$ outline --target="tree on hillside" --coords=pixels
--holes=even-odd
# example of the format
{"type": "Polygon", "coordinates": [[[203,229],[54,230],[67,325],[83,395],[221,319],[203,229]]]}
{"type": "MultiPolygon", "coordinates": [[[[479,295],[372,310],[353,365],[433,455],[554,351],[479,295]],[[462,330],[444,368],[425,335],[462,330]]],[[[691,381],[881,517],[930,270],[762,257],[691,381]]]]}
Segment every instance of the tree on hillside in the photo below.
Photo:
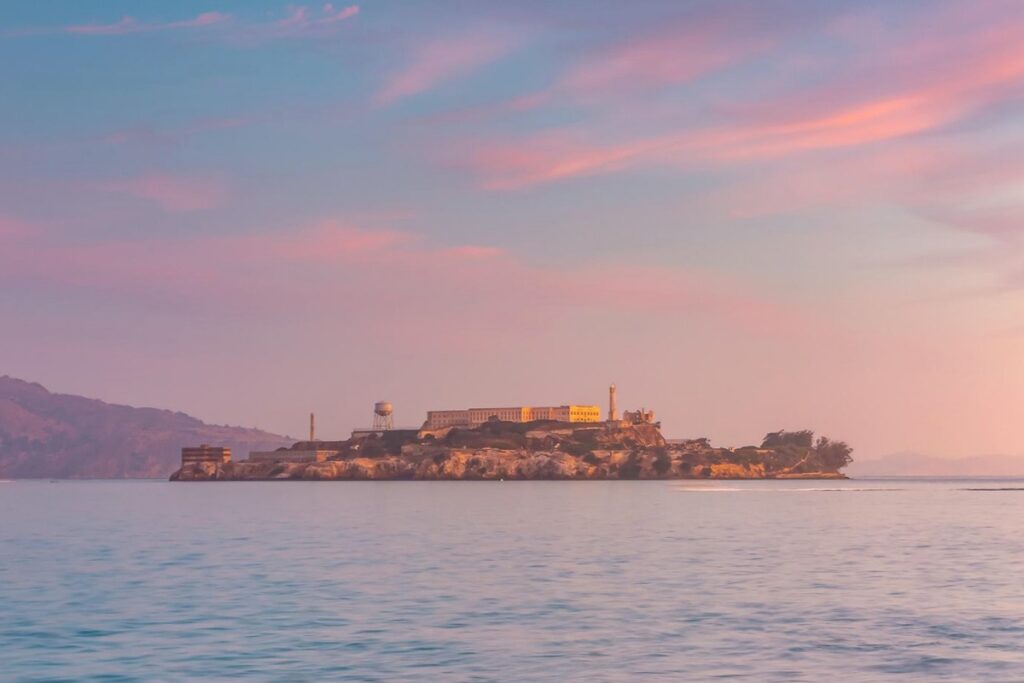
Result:
{"type": "Polygon", "coordinates": [[[814,432],[810,430],[790,431],[782,430],[766,434],[761,446],[763,448],[778,448],[788,446],[793,446],[803,448],[812,448],[814,440],[814,432]]]}
{"type": "Polygon", "coordinates": [[[823,467],[827,471],[837,471],[852,462],[852,449],[849,445],[842,441],[833,441],[823,436],[818,438],[814,448],[823,467]]]}

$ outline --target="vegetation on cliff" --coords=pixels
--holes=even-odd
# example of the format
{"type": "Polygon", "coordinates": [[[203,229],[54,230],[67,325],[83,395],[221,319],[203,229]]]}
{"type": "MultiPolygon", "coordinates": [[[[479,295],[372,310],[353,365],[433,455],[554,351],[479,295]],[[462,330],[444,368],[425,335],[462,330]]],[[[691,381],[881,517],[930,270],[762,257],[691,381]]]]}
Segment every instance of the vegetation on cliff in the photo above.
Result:
{"type": "Polygon", "coordinates": [[[813,431],[807,430],[788,432],[784,430],[767,434],[760,448],[773,450],[782,461],[796,461],[800,464],[791,466],[813,471],[838,471],[852,462],[852,448],[842,441],[834,441],[822,435],[815,440],[813,431]]]}
{"type": "Polygon", "coordinates": [[[171,477],[176,480],[323,479],[356,480],[429,479],[634,479],[843,477],[839,470],[849,462],[851,450],[845,443],[815,437],[810,431],[768,433],[762,445],[734,449],[713,447],[706,438],[669,443],[654,424],[571,424],[555,422],[513,423],[494,421],[478,427],[394,432],[336,442],[299,442],[292,447],[297,451],[314,447],[338,452],[327,461],[310,463],[289,462],[285,450],[279,462],[246,462],[189,465],[171,477]]]}

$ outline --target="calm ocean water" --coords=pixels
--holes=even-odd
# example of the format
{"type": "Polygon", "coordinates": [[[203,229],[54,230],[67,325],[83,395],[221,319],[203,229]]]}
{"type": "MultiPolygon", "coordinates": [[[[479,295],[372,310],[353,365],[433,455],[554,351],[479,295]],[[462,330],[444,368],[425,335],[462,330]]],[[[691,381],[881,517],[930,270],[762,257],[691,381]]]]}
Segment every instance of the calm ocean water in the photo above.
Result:
{"type": "Polygon", "coordinates": [[[158,482],[0,482],[0,681],[264,680],[269,681],[706,681],[1024,681],[1024,481],[868,481],[841,482],[172,483],[158,482]]]}

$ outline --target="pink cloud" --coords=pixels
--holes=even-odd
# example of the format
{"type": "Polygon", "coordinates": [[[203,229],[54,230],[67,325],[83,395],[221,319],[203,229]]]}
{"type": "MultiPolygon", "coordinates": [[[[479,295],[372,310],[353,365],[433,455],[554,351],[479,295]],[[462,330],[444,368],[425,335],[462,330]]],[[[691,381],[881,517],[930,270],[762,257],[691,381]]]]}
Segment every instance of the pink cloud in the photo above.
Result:
{"type": "MultiPolygon", "coordinates": [[[[726,110],[715,125],[700,127],[649,126],[653,103],[618,103],[616,119],[596,129],[586,123],[511,140],[478,139],[466,142],[461,164],[475,173],[485,188],[506,190],[653,165],[693,168],[702,165],[738,165],[907,139],[945,129],[1017,96],[1024,69],[1024,22],[1011,16],[1000,22],[964,22],[964,17],[955,13],[929,18],[886,48],[875,45],[856,46],[872,53],[843,72],[832,73],[827,81],[796,93],[783,93],[752,108],[726,110]],[[646,131],[630,138],[629,129],[646,131]]],[[[513,108],[538,106],[549,102],[551,94],[607,94],[633,101],[637,91],[680,82],[740,58],[764,46],[716,47],[714,21],[710,28],[691,31],[690,42],[650,37],[626,42],[601,55],[591,56],[566,73],[549,91],[521,98],[513,108]],[[708,56],[684,59],[689,49],[705,40],[708,56]]],[[[673,117],[665,112],[660,118],[669,123],[673,117]]]]}
{"type": "Polygon", "coordinates": [[[1012,245],[1019,248],[1021,238],[1024,233],[1024,202],[1020,205],[978,209],[974,208],[957,207],[933,208],[928,216],[938,222],[972,232],[987,235],[994,238],[1004,247],[1012,245]]]}
{"type": "Polygon", "coordinates": [[[36,227],[24,221],[12,217],[0,215],[0,241],[15,241],[36,236],[39,232],[36,227]]]}
{"type": "Polygon", "coordinates": [[[232,251],[247,260],[266,260],[283,259],[291,262],[311,264],[322,263],[335,263],[355,257],[366,259],[397,249],[414,241],[414,237],[408,233],[396,230],[385,229],[367,230],[339,220],[323,220],[297,233],[271,233],[252,235],[223,237],[220,245],[226,251],[232,251]]]}
{"type": "Polygon", "coordinates": [[[326,3],[318,10],[312,10],[305,6],[293,6],[289,8],[288,16],[274,23],[274,32],[279,36],[297,36],[315,34],[354,17],[359,14],[360,8],[357,4],[340,8],[336,8],[330,3],[326,3]]]}
{"type": "Polygon", "coordinates": [[[639,165],[694,165],[700,163],[734,163],[786,157],[811,152],[860,146],[912,136],[952,124],[1002,96],[1003,92],[992,92],[989,88],[1012,85],[1024,72],[1024,49],[1002,60],[996,58],[976,64],[978,79],[972,82],[944,82],[899,96],[867,99],[844,108],[833,108],[816,115],[801,110],[789,121],[737,123],[711,128],[673,132],[611,144],[591,144],[579,133],[568,131],[554,132],[503,144],[473,144],[473,151],[465,165],[481,174],[483,186],[490,189],[513,189],[576,177],[616,171],[639,165]]]}
{"type": "Polygon", "coordinates": [[[909,96],[865,101],[844,109],[837,109],[812,118],[799,119],[784,123],[740,125],[734,127],[701,131],[678,138],[678,145],[686,152],[692,152],[709,161],[724,162],[778,158],[802,153],[865,145],[909,136],[931,130],[954,121],[963,113],[957,106],[918,93],[909,96]]]}
{"type": "Polygon", "coordinates": [[[206,27],[226,22],[231,19],[230,15],[218,12],[212,11],[201,13],[192,19],[179,21],[159,23],[151,23],[141,22],[130,16],[125,16],[116,22],[104,24],[91,24],[73,25],[65,27],[64,32],[83,35],[120,35],[168,30],[206,27]]]}
{"type": "Polygon", "coordinates": [[[799,213],[810,208],[872,203],[902,206],[928,220],[989,236],[1007,237],[1016,234],[1024,235],[1024,221],[1015,220],[1013,206],[983,208],[986,195],[1020,196],[1019,189],[1024,183],[1024,150],[1020,144],[983,142],[969,135],[962,139],[938,140],[927,138],[902,140],[882,147],[853,148],[825,154],[774,163],[768,175],[758,168],[704,194],[700,204],[720,214],[740,218],[799,213]]]}
{"type": "Polygon", "coordinates": [[[186,212],[210,209],[222,204],[228,193],[225,183],[217,177],[195,177],[154,173],[135,178],[105,183],[100,186],[105,191],[125,194],[136,198],[153,202],[165,210],[173,212],[186,212]]]}
{"type": "Polygon", "coordinates": [[[612,144],[591,144],[581,134],[570,131],[557,131],[502,144],[472,144],[473,151],[464,164],[481,175],[483,186],[489,189],[515,189],[577,177],[618,171],[640,165],[694,165],[702,163],[734,163],[791,156],[796,154],[864,145],[914,135],[955,121],[961,114],[965,105],[943,98],[920,94],[900,98],[869,101],[809,118],[799,118],[789,122],[743,124],[669,133],[612,144]]]}
{"type": "Polygon", "coordinates": [[[190,136],[206,133],[269,123],[280,119],[285,114],[281,112],[264,112],[230,117],[198,118],[177,127],[160,130],[147,126],[137,126],[114,130],[99,137],[100,142],[114,145],[131,144],[166,147],[182,144],[184,140],[190,136]]]}
{"type": "Polygon", "coordinates": [[[465,145],[471,150],[466,158],[457,161],[456,165],[469,169],[480,176],[483,187],[494,190],[511,190],[578,177],[623,170],[662,150],[675,146],[678,142],[674,137],[654,138],[610,145],[593,145],[571,131],[556,131],[507,143],[496,144],[476,141],[465,145]]]}
{"type": "MultiPolygon", "coordinates": [[[[235,25],[235,29],[224,34],[228,39],[238,43],[258,42],[262,39],[327,35],[338,25],[356,16],[361,11],[358,5],[336,7],[330,3],[325,3],[315,10],[304,6],[290,6],[286,18],[270,22],[248,22],[235,25]]],[[[5,35],[17,37],[59,33],[90,36],[116,36],[174,30],[204,28],[233,22],[234,17],[223,12],[209,11],[198,14],[192,19],[164,22],[148,22],[126,15],[115,22],[78,24],[59,27],[31,28],[8,31],[5,35]]]]}
{"type": "Polygon", "coordinates": [[[738,62],[771,46],[776,40],[770,36],[771,30],[752,32],[743,29],[742,21],[726,12],[702,17],[637,36],[591,54],[567,70],[554,85],[553,91],[577,96],[592,94],[617,94],[681,84],[738,62]]]}
{"type": "Polygon", "coordinates": [[[922,178],[940,163],[955,163],[956,156],[925,148],[903,146],[882,153],[873,150],[869,153],[858,151],[816,158],[807,163],[775,164],[771,173],[753,172],[704,193],[701,199],[702,206],[721,216],[742,219],[798,214],[807,210],[827,206],[836,208],[851,203],[898,201],[914,196],[922,178]]]}
{"type": "Polygon", "coordinates": [[[753,123],[668,133],[611,144],[592,144],[580,132],[555,131],[506,143],[492,144],[476,142],[468,146],[473,150],[461,164],[480,174],[484,188],[500,190],[515,189],[578,177],[619,171],[640,165],[694,165],[702,163],[735,163],[867,144],[915,134],[955,120],[959,109],[923,95],[859,103],[847,109],[834,110],[814,117],[776,123],[753,123]]]}
{"type": "Polygon", "coordinates": [[[502,248],[470,245],[463,245],[465,246],[454,247],[447,250],[447,253],[456,257],[466,259],[492,259],[503,255],[506,253],[502,248]]]}
{"type": "Polygon", "coordinates": [[[688,83],[707,75],[737,65],[772,48],[787,32],[791,32],[799,22],[778,20],[778,16],[767,16],[755,6],[736,5],[726,7],[715,5],[708,11],[698,12],[683,19],[674,19],[661,26],[644,30],[589,51],[560,72],[551,85],[542,90],[517,97],[495,109],[514,112],[532,109],[566,100],[575,104],[621,104],[622,100],[688,83]]]}
{"type": "Polygon", "coordinates": [[[412,64],[392,76],[374,96],[375,102],[380,105],[391,104],[402,99],[425,92],[443,83],[469,74],[494,61],[508,52],[515,43],[507,37],[485,32],[476,32],[467,35],[435,41],[422,46],[415,55],[412,64]]]}
{"type": "MultiPolygon", "coordinates": [[[[209,325],[254,330],[271,355],[281,352],[281,339],[319,339],[327,348],[324,363],[348,363],[358,347],[434,363],[454,353],[462,363],[474,358],[491,364],[499,350],[554,368],[591,365],[600,352],[565,357],[562,344],[587,336],[610,359],[636,354],[636,345],[674,346],[663,333],[681,326],[720,335],[722,342],[757,339],[756,345],[806,341],[809,329],[820,340],[829,323],[805,318],[803,313],[746,284],[712,272],[636,264],[542,265],[484,245],[436,243],[411,231],[382,239],[345,219],[331,219],[293,230],[217,236],[201,232],[73,245],[42,240],[12,249],[0,249],[0,286],[16,282],[18,290],[62,301],[101,301],[119,317],[142,310],[157,311],[181,329],[201,329],[209,325]],[[335,231],[346,242],[378,246],[339,251],[333,259],[302,258],[314,245],[333,242],[335,231]]],[[[307,346],[285,342],[295,353],[306,354],[307,346]]]]}
{"type": "Polygon", "coordinates": [[[432,245],[417,234],[392,230],[367,230],[342,220],[324,220],[301,230],[230,235],[196,234],[72,245],[36,237],[0,250],[0,279],[79,294],[92,290],[130,304],[172,307],[259,315],[330,310],[332,314],[407,340],[410,329],[433,340],[463,344],[505,336],[509,325],[545,330],[570,317],[622,314],[658,317],[682,313],[702,316],[739,329],[783,333],[802,314],[748,292],[740,285],[714,273],[654,267],[594,265],[571,268],[535,265],[503,249],[482,245],[432,245]]]}

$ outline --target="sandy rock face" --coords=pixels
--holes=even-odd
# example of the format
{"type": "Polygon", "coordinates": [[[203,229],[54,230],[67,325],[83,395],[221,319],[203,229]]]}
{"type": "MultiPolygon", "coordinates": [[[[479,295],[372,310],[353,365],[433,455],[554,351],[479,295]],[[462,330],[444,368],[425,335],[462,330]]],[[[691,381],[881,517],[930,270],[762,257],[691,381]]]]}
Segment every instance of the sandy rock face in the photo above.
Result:
{"type": "Polygon", "coordinates": [[[323,462],[236,462],[225,464],[191,464],[171,476],[176,481],[269,480],[495,480],[682,479],[686,478],[751,479],[779,477],[808,477],[841,478],[840,472],[820,472],[806,468],[806,453],[749,448],[738,451],[711,447],[705,439],[668,445],[656,425],[589,424],[568,426],[563,423],[534,423],[527,425],[496,423],[473,429],[446,429],[401,438],[392,434],[383,439],[370,438],[331,443],[331,448],[340,452],[336,458],[323,462]]]}
{"type": "MultiPolygon", "coordinates": [[[[387,456],[375,459],[363,458],[315,463],[269,463],[194,464],[184,467],[171,477],[176,481],[276,480],[464,480],[675,479],[698,478],[727,479],[754,479],[771,478],[762,465],[743,465],[732,463],[719,463],[707,466],[704,471],[695,471],[678,458],[663,458],[640,451],[605,451],[586,459],[558,451],[538,452],[519,450],[482,449],[478,450],[455,450],[440,457],[387,456]]],[[[838,478],[840,473],[818,473],[799,475],[808,478],[838,478]]],[[[796,475],[778,475],[789,479],[796,475]]]]}

